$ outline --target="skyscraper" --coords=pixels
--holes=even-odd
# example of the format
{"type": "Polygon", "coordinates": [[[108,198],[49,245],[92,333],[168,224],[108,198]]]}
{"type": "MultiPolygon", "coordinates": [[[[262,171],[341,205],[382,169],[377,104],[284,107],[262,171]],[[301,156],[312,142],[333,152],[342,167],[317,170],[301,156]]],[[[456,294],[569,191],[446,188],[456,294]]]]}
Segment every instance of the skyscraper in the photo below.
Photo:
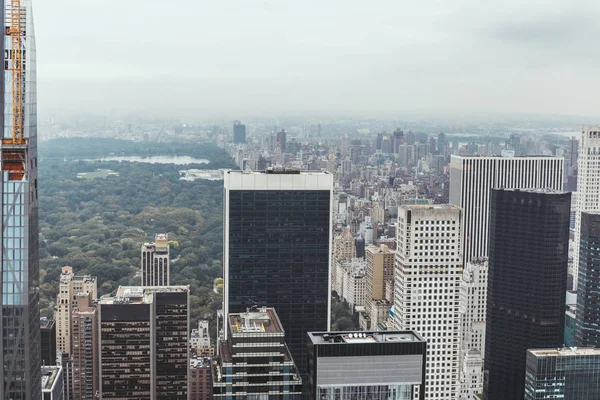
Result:
{"type": "Polygon", "coordinates": [[[57,354],[56,349],[56,325],[54,320],[43,317],[40,319],[41,353],[41,359],[42,365],[56,365],[57,354]]]}
{"type": "Polygon", "coordinates": [[[578,276],[577,270],[580,265],[579,257],[580,253],[581,213],[588,211],[600,211],[600,126],[583,126],[582,129],[578,159],[577,192],[577,207],[574,238],[575,246],[573,257],[574,289],[576,290],[578,284],[577,280],[578,276]]]}
{"type": "Polygon", "coordinates": [[[360,332],[312,332],[308,334],[309,340],[308,348],[309,370],[308,380],[304,383],[308,399],[331,400],[343,399],[364,400],[425,400],[425,363],[427,342],[414,331],[362,331],[360,332]]]}
{"type": "Polygon", "coordinates": [[[286,140],[286,132],[283,128],[281,131],[277,132],[276,138],[277,148],[276,150],[282,153],[285,153],[287,141],[286,140]]]}
{"type": "Polygon", "coordinates": [[[2,191],[2,243],[1,247],[2,283],[0,330],[2,337],[0,342],[3,364],[0,389],[0,399],[39,399],[41,395],[40,329],[39,312],[39,244],[37,158],[36,61],[31,0],[21,0],[20,7],[13,7],[19,3],[6,3],[4,15],[4,64],[5,70],[0,83],[4,90],[3,136],[0,147],[2,172],[0,176],[2,191]]]}
{"type": "MultiPolygon", "coordinates": [[[[262,172],[227,171],[224,175],[225,200],[224,218],[224,315],[243,311],[254,304],[265,304],[276,309],[281,322],[285,328],[286,341],[301,373],[306,373],[305,349],[306,332],[327,330],[330,323],[330,284],[332,231],[331,227],[333,178],[329,173],[313,172],[303,172],[287,169],[273,169],[262,172]]],[[[225,337],[228,333],[228,321],[225,317],[224,326],[225,337]]]]}
{"type": "Polygon", "coordinates": [[[239,121],[234,121],[233,130],[233,143],[238,144],[246,143],[246,126],[239,121]]]}
{"type": "Polygon", "coordinates": [[[115,297],[102,297],[99,302],[99,333],[98,349],[100,369],[99,379],[100,385],[100,398],[105,399],[133,398],[143,400],[168,399],[186,399],[188,394],[189,354],[188,332],[189,324],[189,288],[185,286],[151,287],[130,287],[120,286],[115,297]]]}
{"type": "Polygon", "coordinates": [[[578,283],[576,316],[574,342],[576,346],[587,347],[600,347],[600,308],[597,304],[600,304],[600,211],[580,213],[580,230],[578,283]]]}
{"type": "Polygon", "coordinates": [[[459,377],[460,306],[459,291],[462,273],[462,262],[460,241],[461,235],[461,211],[458,207],[449,205],[402,205],[398,211],[396,262],[396,274],[394,304],[394,329],[416,331],[428,342],[427,354],[425,400],[457,400],[459,377]]]}
{"type": "Polygon", "coordinates": [[[553,348],[551,349],[531,349],[527,351],[526,363],[527,367],[525,381],[525,400],[549,400],[553,399],[594,400],[600,399],[600,349],[590,348],[553,348]]]}
{"type": "Polygon", "coordinates": [[[491,195],[490,190],[494,188],[519,189],[548,189],[563,190],[563,166],[565,161],[561,158],[536,156],[520,157],[489,157],[471,156],[467,157],[452,155],[450,166],[450,203],[461,207],[463,211],[463,219],[462,223],[463,231],[461,241],[463,248],[464,264],[472,260],[488,256],[488,240],[490,203],[491,195]]]}
{"type": "Polygon", "coordinates": [[[488,400],[518,400],[524,397],[526,351],[530,348],[554,348],[562,346],[564,337],[565,302],[567,275],[569,228],[570,193],[546,190],[513,190],[493,189],[491,195],[489,274],[486,329],[484,398],[488,400]]]}
{"type": "Polygon", "coordinates": [[[170,252],[167,234],[156,234],[154,243],[144,243],[141,248],[141,272],[142,286],[170,286],[170,252]]]}
{"type": "Polygon", "coordinates": [[[395,252],[391,250],[385,245],[376,246],[371,245],[366,248],[366,276],[367,280],[366,287],[366,292],[365,307],[367,315],[365,317],[367,323],[362,327],[366,330],[377,330],[378,324],[383,323],[385,319],[389,316],[389,310],[391,305],[386,299],[394,296],[390,293],[386,293],[386,283],[391,281],[393,286],[395,270],[395,252]]]}
{"type": "Polygon", "coordinates": [[[75,295],[76,299],[76,306],[73,310],[71,318],[72,326],[72,350],[71,354],[72,364],[72,373],[70,390],[74,399],[83,400],[93,400],[99,387],[98,375],[99,377],[98,336],[98,321],[97,308],[95,302],[95,298],[90,292],[80,292],[75,295]]]}

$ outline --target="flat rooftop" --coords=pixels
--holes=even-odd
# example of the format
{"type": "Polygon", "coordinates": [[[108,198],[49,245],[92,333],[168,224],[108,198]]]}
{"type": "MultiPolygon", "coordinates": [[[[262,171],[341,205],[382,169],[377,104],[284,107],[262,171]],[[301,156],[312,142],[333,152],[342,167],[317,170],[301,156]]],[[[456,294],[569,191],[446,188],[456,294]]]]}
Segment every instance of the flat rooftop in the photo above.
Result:
{"type": "Polygon", "coordinates": [[[425,342],[425,340],[416,333],[412,331],[350,331],[346,332],[309,332],[308,334],[313,344],[321,345],[358,344],[363,344],[411,342],[425,342]]]}
{"type": "Polygon", "coordinates": [[[549,188],[525,188],[521,189],[517,188],[493,188],[493,190],[499,190],[513,192],[535,193],[540,194],[564,194],[571,193],[567,191],[557,190],[549,188]]]}
{"type": "Polygon", "coordinates": [[[451,158],[466,159],[472,158],[473,159],[563,159],[563,157],[559,157],[546,155],[504,155],[506,156],[501,155],[451,155],[451,158]]]}
{"type": "Polygon", "coordinates": [[[326,171],[317,171],[315,170],[311,171],[301,170],[296,168],[284,167],[272,167],[265,170],[226,170],[225,173],[228,174],[258,175],[266,175],[264,174],[273,175],[281,174],[285,175],[287,174],[298,175],[330,175],[330,173],[326,171]]]}
{"type": "Polygon", "coordinates": [[[554,357],[585,356],[600,356],[600,349],[596,348],[589,348],[567,347],[562,348],[548,349],[530,349],[527,351],[538,357],[554,357]]]}
{"type": "Polygon", "coordinates": [[[61,368],[60,366],[41,366],[42,388],[43,391],[51,391],[59,374],[60,374],[61,368]]]}
{"type": "Polygon", "coordinates": [[[261,307],[259,308],[252,308],[243,313],[229,313],[229,325],[233,334],[260,333],[277,333],[284,334],[284,330],[274,309],[272,308],[261,307]]]}
{"type": "Polygon", "coordinates": [[[189,292],[189,286],[119,286],[116,295],[113,297],[102,297],[99,301],[100,304],[148,304],[152,303],[154,293],[166,293],[189,292]]]}

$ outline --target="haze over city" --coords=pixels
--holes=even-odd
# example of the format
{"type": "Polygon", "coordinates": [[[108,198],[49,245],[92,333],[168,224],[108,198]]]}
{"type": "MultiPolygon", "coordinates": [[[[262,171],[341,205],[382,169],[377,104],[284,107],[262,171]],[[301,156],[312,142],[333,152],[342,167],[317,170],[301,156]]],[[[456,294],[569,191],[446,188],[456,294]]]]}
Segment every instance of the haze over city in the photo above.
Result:
{"type": "Polygon", "coordinates": [[[216,2],[183,0],[172,4],[155,0],[101,1],[54,0],[37,2],[35,13],[38,55],[39,102],[41,112],[66,111],[104,112],[110,110],[151,113],[168,116],[227,115],[263,115],[276,113],[326,115],[341,113],[362,116],[428,116],[520,113],[597,116],[600,100],[594,93],[600,85],[597,68],[600,55],[595,40],[599,35],[600,3],[582,0],[477,2],[473,0],[404,2],[388,1],[264,1],[230,0],[216,2]]]}

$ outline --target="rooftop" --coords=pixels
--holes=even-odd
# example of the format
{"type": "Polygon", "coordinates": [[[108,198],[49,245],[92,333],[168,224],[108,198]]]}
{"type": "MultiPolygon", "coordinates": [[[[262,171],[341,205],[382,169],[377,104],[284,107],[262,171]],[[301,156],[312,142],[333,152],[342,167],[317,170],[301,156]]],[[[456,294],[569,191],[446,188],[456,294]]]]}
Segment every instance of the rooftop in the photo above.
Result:
{"type": "Polygon", "coordinates": [[[550,156],[546,155],[526,155],[522,156],[514,155],[510,156],[510,155],[479,155],[452,155],[451,158],[467,159],[471,158],[476,159],[505,159],[509,158],[520,159],[562,159],[563,157],[550,156]]]}
{"type": "Polygon", "coordinates": [[[521,192],[528,193],[551,194],[564,194],[571,193],[567,191],[557,190],[549,188],[527,188],[523,189],[515,188],[495,188],[492,190],[500,190],[510,192],[521,192]]]}
{"type": "Polygon", "coordinates": [[[42,391],[52,391],[54,385],[56,380],[60,373],[62,368],[61,366],[41,366],[42,386],[42,391]]]}
{"type": "Polygon", "coordinates": [[[562,348],[546,349],[530,349],[527,351],[538,357],[555,357],[562,356],[560,357],[577,356],[600,356],[600,349],[596,348],[589,348],[567,347],[562,348]]]}
{"type": "Polygon", "coordinates": [[[100,304],[148,304],[152,303],[154,293],[179,292],[189,292],[189,286],[119,286],[115,297],[102,297],[99,301],[100,304]]]}
{"type": "Polygon", "coordinates": [[[330,344],[334,345],[343,344],[386,343],[411,342],[424,342],[426,341],[413,331],[351,331],[347,332],[309,332],[308,334],[313,344],[321,344],[319,345],[330,344]]]}
{"type": "Polygon", "coordinates": [[[296,168],[282,167],[271,167],[265,170],[227,170],[225,174],[233,174],[254,175],[275,174],[312,175],[330,175],[330,173],[326,171],[304,171],[296,168]]]}
{"type": "Polygon", "coordinates": [[[284,330],[274,309],[275,308],[257,307],[249,308],[246,313],[230,313],[229,316],[230,326],[233,334],[256,333],[279,333],[284,334],[284,330]]]}
{"type": "Polygon", "coordinates": [[[46,317],[41,317],[40,320],[40,328],[43,329],[47,329],[45,328],[51,329],[55,322],[54,319],[49,319],[46,317]]]}
{"type": "Polygon", "coordinates": [[[210,357],[202,357],[192,356],[190,359],[190,368],[194,369],[195,368],[203,368],[210,367],[212,361],[210,357]]]}

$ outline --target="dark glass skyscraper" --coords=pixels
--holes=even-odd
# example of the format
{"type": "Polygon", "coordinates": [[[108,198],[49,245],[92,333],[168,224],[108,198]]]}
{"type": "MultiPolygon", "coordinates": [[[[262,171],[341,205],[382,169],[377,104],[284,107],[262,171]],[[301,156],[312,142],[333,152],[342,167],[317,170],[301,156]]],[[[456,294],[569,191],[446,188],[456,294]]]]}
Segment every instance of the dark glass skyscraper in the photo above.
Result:
{"type": "MultiPolygon", "coordinates": [[[[331,219],[333,179],[329,173],[307,172],[285,169],[260,172],[227,171],[224,176],[225,194],[224,220],[224,315],[242,312],[254,304],[275,308],[285,329],[286,341],[300,373],[305,376],[306,370],[305,349],[306,333],[310,331],[323,331],[328,329],[330,297],[331,219]]],[[[227,318],[223,331],[227,334],[227,318]]]]}
{"type": "Polygon", "coordinates": [[[0,176],[2,225],[0,252],[2,275],[0,332],[2,337],[0,348],[3,364],[0,380],[0,400],[28,400],[41,398],[41,363],[39,301],[38,204],[37,156],[36,59],[31,0],[21,0],[18,8],[16,2],[2,1],[4,29],[4,72],[2,79],[4,106],[0,152],[1,172],[0,176]]]}
{"type": "Polygon", "coordinates": [[[575,346],[600,348],[600,212],[581,212],[580,244],[578,277],[575,337],[575,346]]]}
{"type": "Polygon", "coordinates": [[[491,195],[489,253],[489,275],[487,307],[484,396],[488,400],[522,400],[524,396],[526,357],[527,348],[553,348],[562,347],[564,336],[565,305],[568,253],[570,201],[571,193],[546,190],[515,190],[493,189],[491,195]]]}
{"type": "Polygon", "coordinates": [[[244,143],[246,143],[246,126],[239,121],[235,121],[233,127],[233,143],[239,144],[244,143]]]}

